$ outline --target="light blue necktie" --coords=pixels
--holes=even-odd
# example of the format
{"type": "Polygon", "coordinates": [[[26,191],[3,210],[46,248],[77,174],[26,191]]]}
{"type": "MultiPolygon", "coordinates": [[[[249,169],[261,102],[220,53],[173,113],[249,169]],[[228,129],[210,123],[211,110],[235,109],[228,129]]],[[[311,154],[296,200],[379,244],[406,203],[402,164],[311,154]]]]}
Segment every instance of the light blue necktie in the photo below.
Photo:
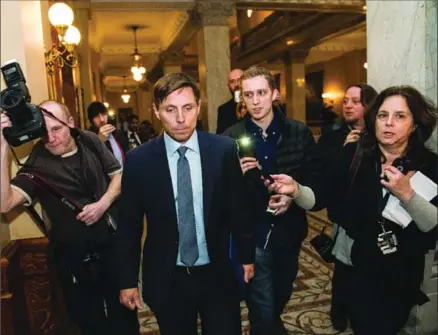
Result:
{"type": "Polygon", "coordinates": [[[193,200],[193,195],[189,163],[185,155],[188,148],[182,145],[177,151],[180,156],[177,165],[177,200],[178,212],[179,234],[179,242],[181,262],[190,267],[194,266],[199,256],[197,241],[193,200]]]}

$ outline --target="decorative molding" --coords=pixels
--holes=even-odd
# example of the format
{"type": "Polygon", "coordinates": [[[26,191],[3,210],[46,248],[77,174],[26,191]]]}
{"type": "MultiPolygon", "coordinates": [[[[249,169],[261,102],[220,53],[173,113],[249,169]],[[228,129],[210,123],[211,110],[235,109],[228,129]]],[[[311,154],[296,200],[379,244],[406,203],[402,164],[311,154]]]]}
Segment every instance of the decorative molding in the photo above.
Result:
{"type": "Polygon", "coordinates": [[[234,3],[229,0],[219,1],[215,0],[209,1],[203,0],[199,0],[196,4],[191,14],[191,19],[193,24],[200,26],[228,26],[228,21],[229,17],[233,15],[234,3]]]}
{"type": "Polygon", "coordinates": [[[167,50],[167,49],[172,42],[178,37],[184,26],[189,20],[189,14],[188,12],[184,12],[179,14],[177,18],[168,30],[164,33],[163,34],[161,38],[161,44],[162,50],[167,50]]]}
{"type": "Polygon", "coordinates": [[[260,0],[256,1],[246,0],[236,0],[236,8],[242,10],[251,9],[255,10],[292,11],[308,11],[331,12],[341,12],[364,13],[365,11],[364,7],[366,4],[366,0],[291,0],[260,0]]]}
{"type": "MultiPolygon", "coordinates": [[[[133,43],[125,43],[123,44],[108,44],[100,48],[100,52],[103,54],[129,54],[133,53],[133,43]]],[[[155,43],[142,43],[138,44],[139,54],[156,53],[160,53],[162,49],[161,50],[161,46],[155,43]]]]}
{"type": "Polygon", "coordinates": [[[126,2],[118,0],[119,1],[109,0],[98,1],[94,0],[90,2],[92,10],[107,11],[118,11],[122,10],[126,11],[133,10],[131,11],[144,10],[157,10],[170,11],[178,10],[185,11],[190,10],[196,5],[194,0],[181,1],[177,1],[141,2],[126,2]]]}

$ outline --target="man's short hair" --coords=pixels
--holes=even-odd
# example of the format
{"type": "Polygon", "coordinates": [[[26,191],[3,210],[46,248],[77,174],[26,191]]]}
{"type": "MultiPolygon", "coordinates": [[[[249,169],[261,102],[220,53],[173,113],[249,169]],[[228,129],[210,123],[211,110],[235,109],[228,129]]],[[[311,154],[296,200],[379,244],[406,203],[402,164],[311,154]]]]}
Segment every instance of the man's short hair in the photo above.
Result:
{"type": "Polygon", "coordinates": [[[183,73],[169,73],[164,76],[157,81],[153,89],[153,103],[158,110],[160,104],[172,93],[183,88],[188,87],[192,88],[197,103],[200,99],[200,91],[195,80],[191,77],[183,73]]]}
{"type": "Polygon", "coordinates": [[[106,114],[109,112],[108,111],[105,105],[101,102],[95,101],[96,102],[92,102],[87,108],[87,112],[89,121],[92,123],[93,118],[100,114],[106,114]]]}
{"type": "Polygon", "coordinates": [[[244,71],[240,79],[240,87],[243,87],[242,84],[243,81],[249,79],[260,76],[263,76],[267,81],[270,89],[273,90],[277,88],[275,84],[275,82],[274,78],[269,70],[263,67],[257,66],[253,66],[244,71]]]}
{"type": "MultiPolygon", "coordinates": [[[[53,104],[59,107],[62,111],[64,115],[66,120],[69,120],[71,116],[71,114],[67,106],[64,104],[54,100],[45,100],[38,105],[43,108],[44,108],[44,105],[53,104]]],[[[51,112],[50,109],[49,111],[51,112]]]]}

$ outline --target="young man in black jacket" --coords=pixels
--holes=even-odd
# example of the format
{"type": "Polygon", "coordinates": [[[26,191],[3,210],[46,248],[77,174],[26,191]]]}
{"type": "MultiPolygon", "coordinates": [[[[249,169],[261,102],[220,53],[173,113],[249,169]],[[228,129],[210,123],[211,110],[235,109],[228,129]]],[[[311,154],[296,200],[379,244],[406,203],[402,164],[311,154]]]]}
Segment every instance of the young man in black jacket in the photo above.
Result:
{"type": "Polygon", "coordinates": [[[273,110],[272,105],[279,93],[275,86],[273,77],[268,70],[261,67],[251,67],[242,74],[241,81],[242,95],[249,112],[244,119],[223,133],[236,139],[246,137],[255,145],[256,157],[245,157],[240,160],[247,187],[247,199],[252,205],[253,220],[256,232],[256,245],[255,278],[247,285],[246,295],[252,334],[287,334],[280,316],[292,293],[292,287],[298,271],[298,261],[301,244],[307,234],[307,221],[305,211],[314,208],[316,203],[315,190],[319,185],[318,177],[319,162],[315,153],[315,142],[309,128],[303,123],[293,120],[286,119],[285,115],[277,110],[273,110]],[[269,174],[283,173],[292,176],[295,181],[295,191],[292,197],[269,193],[260,176],[258,168],[269,174]],[[268,206],[274,213],[266,212],[268,206]]]}

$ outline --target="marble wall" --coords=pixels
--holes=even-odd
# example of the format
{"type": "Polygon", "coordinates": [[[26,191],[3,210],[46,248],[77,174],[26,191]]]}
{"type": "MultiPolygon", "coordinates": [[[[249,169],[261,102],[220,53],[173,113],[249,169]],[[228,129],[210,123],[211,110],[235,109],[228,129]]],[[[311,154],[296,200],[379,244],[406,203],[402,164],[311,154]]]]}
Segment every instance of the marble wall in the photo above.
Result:
{"type": "MultiPolygon", "coordinates": [[[[415,87],[437,103],[437,0],[410,0],[388,1],[373,1],[367,0],[367,40],[368,82],[379,91],[389,86],[407,84],[415,87]]],[[[436,130],[429,141],[432,150],[437,151],[437,135],[436,130]]]]}

